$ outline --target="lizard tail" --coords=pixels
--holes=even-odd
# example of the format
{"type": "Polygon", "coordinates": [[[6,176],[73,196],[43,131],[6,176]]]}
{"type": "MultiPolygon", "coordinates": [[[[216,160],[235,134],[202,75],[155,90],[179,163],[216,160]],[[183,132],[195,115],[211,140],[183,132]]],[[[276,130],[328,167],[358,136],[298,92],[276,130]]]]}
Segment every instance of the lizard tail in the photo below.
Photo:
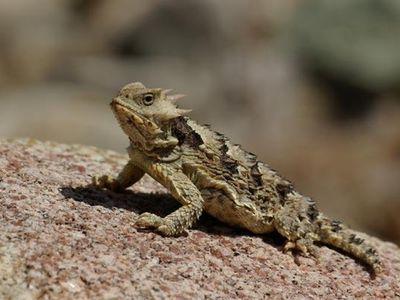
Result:
{"type": "Polygon", "coordinates": [[[375,273],[379,273],[382,269],[382,264],[376,252],[376,250],[363,239],[358,236],[355,232],[338,221],[332,220],[322,214],[318,216],[320,228],[320,236],[321,242],[332,246],[342,250],[359,259],[363,262],[372,267],[375,273]]]}

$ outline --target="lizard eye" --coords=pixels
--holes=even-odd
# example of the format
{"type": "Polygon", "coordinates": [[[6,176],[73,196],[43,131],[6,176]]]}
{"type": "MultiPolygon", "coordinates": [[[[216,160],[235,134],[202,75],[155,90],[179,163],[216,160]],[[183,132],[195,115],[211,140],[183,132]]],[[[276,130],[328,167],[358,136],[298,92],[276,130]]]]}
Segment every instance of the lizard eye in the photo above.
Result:
{"type": "Polygon", "coordinates": [[[146,94],[143,96],[143,100],[142,100],[144,105],[148,106],[152,104],[153,104],[154,100],[154,98],[153,94],[146,94]]]}

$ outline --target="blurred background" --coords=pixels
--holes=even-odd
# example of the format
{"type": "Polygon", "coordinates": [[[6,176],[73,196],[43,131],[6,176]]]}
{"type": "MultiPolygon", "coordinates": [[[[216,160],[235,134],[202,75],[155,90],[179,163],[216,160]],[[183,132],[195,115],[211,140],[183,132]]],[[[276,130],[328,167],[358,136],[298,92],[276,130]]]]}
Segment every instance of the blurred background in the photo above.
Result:
{"type": "Polygon", "coordinates": [[[1,0],[0,8],[0,137],[30,137],[67,143],[88,144],[123,152],[128,143],[109,109],[110,100],[124,84],[138,80],[150,87],[172,88],[189,96],[181,102],[181,107],[193,109],[192,117],[200,122],[213,124],[213,128],[224,133],[292,180],[300,191],[316,199],[321,209],[332,217],[340,219],[356,228],[400,244],[400,0],[254,0],[250,1],[186,0],[114,0],[1,0]]]}

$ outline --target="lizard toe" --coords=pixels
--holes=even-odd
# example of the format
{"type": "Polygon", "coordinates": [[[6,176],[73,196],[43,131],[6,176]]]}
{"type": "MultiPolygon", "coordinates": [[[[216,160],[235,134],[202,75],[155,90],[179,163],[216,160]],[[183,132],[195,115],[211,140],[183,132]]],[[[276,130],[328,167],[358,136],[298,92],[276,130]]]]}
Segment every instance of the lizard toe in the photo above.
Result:
{"type": "Polygon", "coordinates": [[[101,187],[101,177],[103,176],[96,175],[92,177],[92,181],[91,184],[96,187],[101,187]]]}
{"type": "Polygon", "coordinates": [[[312,241],[309,241],[305,239],[299,239],[295,241],[287,241],[283,249],[283,252],[287,252],[293,250],[297,250],[302,254],[305,256],[310,256],[314,257],[318,259],[318,252],[316,246],[314,246],[312,241]]]}
{"type": "Polygon", "coordinates": [[[106,175],[97,175],[92,177],[92,185],[98,188],[104,188],[113,191],[120,191],[121,189],[119,184],[117,180],[115,180],[112,176],[106,175]]]}

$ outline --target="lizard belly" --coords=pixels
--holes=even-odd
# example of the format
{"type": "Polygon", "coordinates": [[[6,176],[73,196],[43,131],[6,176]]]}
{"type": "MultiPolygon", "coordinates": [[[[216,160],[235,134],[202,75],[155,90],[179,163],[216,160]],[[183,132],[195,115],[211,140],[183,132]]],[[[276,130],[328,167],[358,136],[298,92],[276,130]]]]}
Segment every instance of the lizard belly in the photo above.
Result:
{"type": "Polygon", "coordinates": [[[268,222],[259,214],[257,210],[252,210],[245,206],[239,206],[228,197],[221,191],[216,189],[203,189],[201,191],[204,201],[204,210],[209,214],[219,220],[229,225],[246,229],[254,233],[261,234],[267,233],[273,231],[274,229],[272,222],[268,222]]]}

